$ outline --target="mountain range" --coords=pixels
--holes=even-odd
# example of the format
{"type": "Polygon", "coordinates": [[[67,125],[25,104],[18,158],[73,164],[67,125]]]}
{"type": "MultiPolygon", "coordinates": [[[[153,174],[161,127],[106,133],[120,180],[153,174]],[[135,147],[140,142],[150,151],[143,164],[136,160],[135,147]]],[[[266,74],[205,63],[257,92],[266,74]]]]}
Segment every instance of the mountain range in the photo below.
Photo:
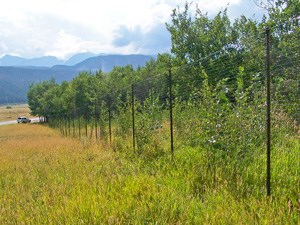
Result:
{"type": "Polygon", "coordinates": [[[83,53],[79,53],[72,56],[66,60],[58,59],[57,57],[53,56],[46,56],[34,58],[26,58],[18,56],[9,55],[5,55],[1,58],[0,59],[0,66],[14,66],[21,67],[25,66],[44,67],[51,67],[57,65],[65,65],[72,66],[83,61],[88,58],[98,56],[103,56],[107,54],[97,54],[99,55],[89,52],[81,52],[83,53]]]}
{"type": "Polygon", "coordinates": [[[91,53],[80,53],[65,61],[57,59],[56,57],[48,56],[38,58],[28,59],[16,56],[7,55],[1,58],[0,59],[0,104],[17,103],[22,103],[27,101],[27,91],[31,83],[41,82],[53,78],[59,83],[63,81],[71,81],[80,71],[88,71],[93,72],[101,69],[104,72],[108,72],[112,70],[114,66],[122,66],[131,65],[135,68],[142,66],[154,56],[136,54],[128,55],[113,55],[107,54],[95,55],[91,53]]]}

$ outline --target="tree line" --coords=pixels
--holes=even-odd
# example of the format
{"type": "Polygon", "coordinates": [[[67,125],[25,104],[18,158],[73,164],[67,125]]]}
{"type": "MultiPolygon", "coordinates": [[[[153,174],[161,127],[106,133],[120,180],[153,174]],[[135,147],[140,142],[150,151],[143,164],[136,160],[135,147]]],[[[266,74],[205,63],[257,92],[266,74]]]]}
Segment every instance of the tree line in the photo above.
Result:
{"type": "Polygon", "coordinates": [[[211,18],[199,8],[191,9],[191,5],[187,2],[183,8],[178,7],[172,11],[172,20],[166,27],[170,33],[172,42],[171,53],[158,54],[157,58],[151,60],[144,66],[134,69],[130,65],[122,67],[114,67],[112,71],[107,73],[100,71],[94,73],[88,72],[80,72],[71,82],[56,83],[54,79],[31,85],[28,92],[28,103],[33,115],[44,117],[48,120],[64,117],[75,118],[83,117],[87,120],[91,120],[104,109],[109,107],[112,114],[116,115],[120,114],[130,101],[131,89],[133,84],[136,90],[135,99],[142,105],[150,98],[157,98],[160,105],[166,108],[168,104],[167,96],[169,81],[168,74],[171,69],[173,75],[172,80],[174,97],[177,102],[185,102],[192,99],[203,98],[205,90],[210,90],[208,94],[221,96],[224,104],[235,106],[242,96],[247,96],[248,103],[254,100],[255,92],[264,88],[265,77],[264,73],[265,59],[265,28],[270,26],[271,32],[272,60],[272,82],[274,90],[274,96],[296,120],[300,118],[299,113],[295,104],[299,104],[300,94],[299,68],[300,68],[299,58],[300,52],[299,44],[300,36],[300,2],[296,0],[280,0],[278,1],[267,1],[273,3],[268,9],[266,16],[259,22],[244,16],[238,18],[231,22],[227,14],[227,10],[220,11],[215,17],[211,18]],[[287,102],[292,102],[293,106],[288,105],[287,102]]]}

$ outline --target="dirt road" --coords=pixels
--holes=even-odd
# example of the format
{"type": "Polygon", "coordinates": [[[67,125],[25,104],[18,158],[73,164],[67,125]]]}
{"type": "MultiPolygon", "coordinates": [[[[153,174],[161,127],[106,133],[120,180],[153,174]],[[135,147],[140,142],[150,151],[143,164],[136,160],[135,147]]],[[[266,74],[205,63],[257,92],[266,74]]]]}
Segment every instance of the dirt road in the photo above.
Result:
{"type": "MultiPolygon", "coordinates": [[[[10,121],[6,121],[0,122],[0,126],[3,125],[17,124],[17,120],[12,120],[10,121]]],[[[39,122],[39,118],[30,118],[32,124],[33,123],[39,122]]]]}

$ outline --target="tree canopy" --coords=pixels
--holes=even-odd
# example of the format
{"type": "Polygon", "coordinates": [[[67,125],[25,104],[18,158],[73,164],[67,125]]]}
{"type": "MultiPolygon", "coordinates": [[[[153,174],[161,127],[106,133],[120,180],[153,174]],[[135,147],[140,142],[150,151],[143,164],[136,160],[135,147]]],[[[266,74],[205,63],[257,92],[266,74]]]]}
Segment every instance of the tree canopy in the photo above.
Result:
{"type": "Polygon", "coordinates": [[[172,44],[170,53],[159,54],[157,58],[150,61],[144,66],[135,70],[132,66],[116,67],[109,73],[98,72],[94,73],[82,72],[71,81],[58,84],[53,80],[31,85],[28,92],[28,102],[33,115],[44,116],[48,118],[77,116],[81,116],[87,119],[91,118],[96,105],[109,105],[117,112],[119,107],[126,105],[131,85],[135,85],[139,90],[135,97],[142,103],[150,96],[151,90],[155,89],[157,96],[164,105],[168,82],[167,75],[170,67],[174,73],[173,81],[174,85],[173,91],[178,94],[178,98],[185,100],[194,96],[207,85],[213,90],[223,90],[225,96],[233,105],[238,100],[237,92],[254,92],[253,87],[257,82],[264,83],[265,31],[266,26],[271,28],[273,66],[274,74],[274,85],[280,93],[287,93],[290,99],[299,99],[299,75],[300,5],[299,0],[268,0],[267,2],[257,1],[258,5],[266,8],[266,16],[259,22],[244,16],[236,18],[232,23],[227,14],[227,10],[220,11],[217,15],[211,18],[198,7],[194,11],[188,2],[183,8],[178,7],[172,11],[171,20],[166,26],[171,35],[172,44]]]}

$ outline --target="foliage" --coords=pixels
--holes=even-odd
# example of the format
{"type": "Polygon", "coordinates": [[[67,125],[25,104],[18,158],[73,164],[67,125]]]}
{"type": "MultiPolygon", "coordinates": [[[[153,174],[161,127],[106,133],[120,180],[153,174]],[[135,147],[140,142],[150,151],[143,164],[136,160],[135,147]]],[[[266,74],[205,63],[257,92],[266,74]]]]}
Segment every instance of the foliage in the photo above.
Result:
{"type": "MultiPolygon", "coordinates": [[[[171,54],[159,54],[156,60],[152,59],[144,66],[134,70],[132,66],[116,67],[109,73],[104,73],[100,71],[94,73],[82,72],[70,82],[64,82],[59,85],[53,80],[31,85],[28,94],[28,102],[33,115],[43,116],[54,120],[63,118],[77,120],[80,132],[82,127],[81,119],[85,119],[85,127],[89,126],[94,127],[99,121],[101,133],[111,133],[111,120],[113,120],[113,131],[116,135],[125,138],[131,133],[131,113],[132,103],[137,105],[137,140],[139,148],[152,142],[153,115],[163,115],[170,103],[170,98],[174,99],[176,130],[178,137],[185,136],[191,146],[203,146],[208,143],[213,142],[214,149],[222,149],[226,152],[232,152],[235,148],[246,149],[251,141],[261,144],[261,140],[257,141],[254,137],[261,136],[263,116],[265,50],[264,29],[268,25],[271,29],[272,59],[272,84],[274,112],[286,115],[288,120],[299,122],[299,107],[300,101],[299,80],[299,48],[297,48],[299,40],[299,2],[292,0],[290,1],[269,1],[268,14],[260,23],[242,16],[231,22],[225,9],[212,18],[203,12],[197,7],[194,13],[190,6],[187,2],[183,9],[177,8],[173,10],[170,23],[166,25],[171,35],[172,41],[171,54]],[[236,134],[237,128],[241,131],[242,137],[236,134]],[[155,107],[151,104],[155,98],[155,107]],[[233,140],[231,145],[228,140],[233,140]],[[172,90],[170,94],[170,84],[172,90]],[[250,141],[246,141],[248,136],[250,141]]],[[[161,117],[158,123],[162,124],[165,118],[161,117]]]]}
{"type": "MultiPolygon", "coordinates": [[[[113,217],[110,223],[124,223],[132,220],[142,223],[179,223],[184,220],[191,224],[214,223],[220,221],[231,224],[238,223],[238,216],[233,210],[241,210],[246,219],[245,223],[297,223],[297,208],[288,206],[288,215],[284,204],[295,205],[297,201],[296,178],[298,173],[296,158],[298,146],[297,137],[299,130],[299,108],[300,102],[299,81],[299,31],[298,20],[286,21],[289,16],[297,16],[298,3],[294,1],[277,1],[262,22],[254,21],[243,16],[232,22],[228,18],[226,10],[219,12],[213,19],[202,13],[197,7],[195,16],[191,16],[190,4],[186,4],[183,10],[179,8],[173,10],[171,23],[166,25],[171,34],[172,42],[171,54],[159,54],[156,60],[149,61],[146,65],[135,70],[130,65],[123,67],[115,67],[109,74],[99,71],[95,73],[82,72],[70,82],[59,85],[52,81],[32,85],[28,93],[29,104],[33,114],[49,117],[52,126],[57,128],[66,136],[78,136],[83,146],[88,146],[96,135],[104,137],[115,152],[118,162],[112,162],[112,168],[108,167],[104,169],[104,175],[109,174],[109,181],[101,182],[101,188],[108,186],[104,196],[83,202],[75,197],[75,202],[79,201],[84,208],[74,209],[70,214],[84,218],[83,222],[94,223],[97,219],[107,222],[113,217]],[[276,168],[272,172],[276,199],[264,199],[265,129],[265,31],[266,26],[271,27],[272,61],[272,143],[276,168]],[[170,144],[170,109],[173,110],[174,141],[175,151],[171,161],[168,153],[170,144]],[[105,213],[92,211],[89,207],[92,201],[96,204],[91,207],[100,207],[105,213]],[[97,205],[98,201],[112,202],[104,209],[97,205]],[[260,204],[264,205],[261,212],[256,206],[260,204]],[[272,212],[265,211],[268,206],[272,208],[272,212]],[[282,217],[274,217],[278,212],[282,217]],[[134,142],[137,147],[133,150],[134,142]],[[232,215],[229,219],[225,215],[232,215]],[[264,214],[269,216],[266,220],[264,214]]],[[[88,162],[93,162],[96,157],[93,152],[86,156],[88,162]]],[[[99,193],[98,189],[92,185],[92,192],[99,193]]]]}

